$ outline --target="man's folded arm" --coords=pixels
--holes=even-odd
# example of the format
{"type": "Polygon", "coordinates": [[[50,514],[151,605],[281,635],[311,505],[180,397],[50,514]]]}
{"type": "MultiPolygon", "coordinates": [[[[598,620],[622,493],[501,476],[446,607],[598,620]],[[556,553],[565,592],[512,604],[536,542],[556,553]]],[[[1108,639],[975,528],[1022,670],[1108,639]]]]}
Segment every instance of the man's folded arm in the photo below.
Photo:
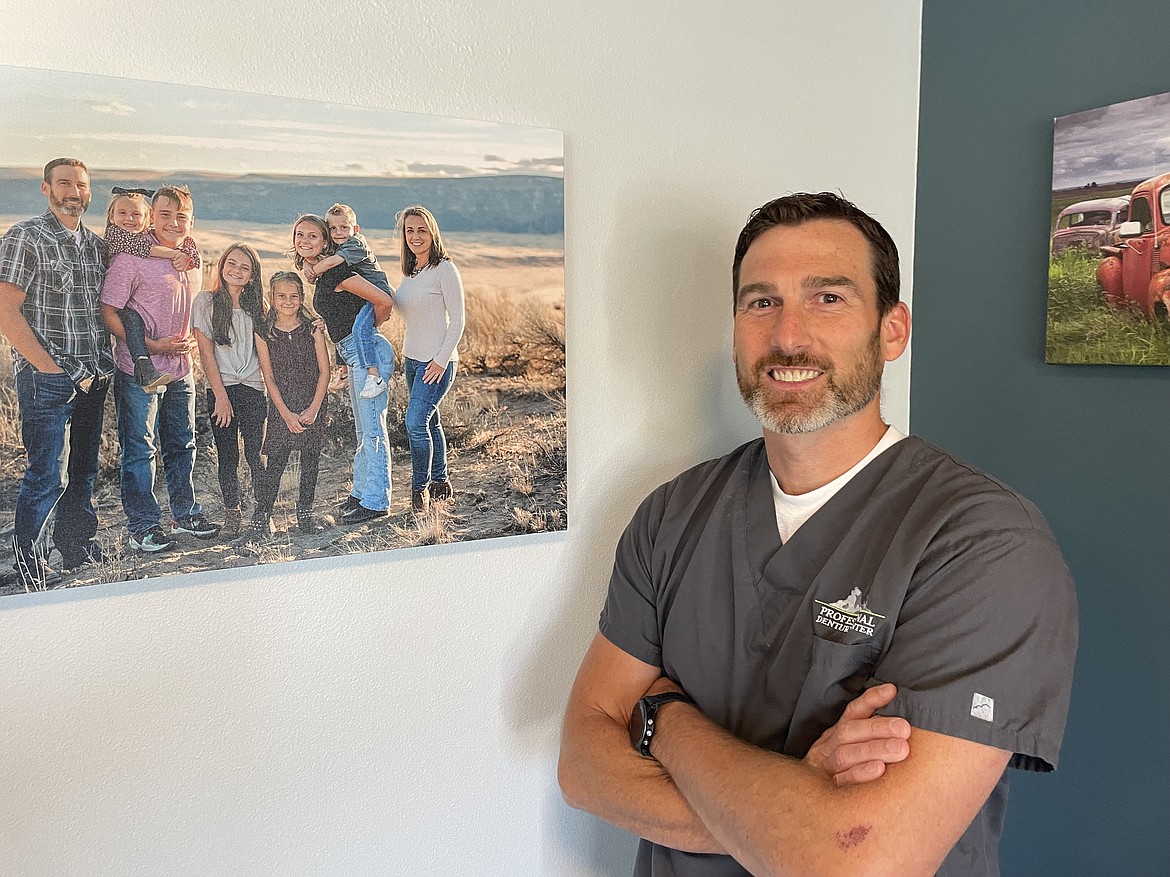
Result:
{"type": "Polygon", "coordinates": [[[753,747],[729,735],[689,704],[674,702],[660,707],[652,750],[692,808],[717,841],[751,873],[760,877],[831,877],[861,873],[894,877],[930,877],[937,869],[991,793],[1009,761],[1010,752],[944,735],[915,729],[909,734],[910,755],[903,763],[890,765],[879,781],[842,788],[807,763],[753,747]]]}
{"type": "MultiPolygon", "coordinates": [[[[658,760],[640,757],[629,743],[628,720],[639,698],[672,683],[660,678],[661,670],[628,654],[598,633],[585,656],[571,693],[565,719],[558,773],[564,797],[571,806],[589,811],[619,827],[661,845],[691,852],[727,852],[658,760]]],[[[882,776],[889,765],[905,760],[909,753],[910,725],[901,718],[875,716],[875,711],[888,704],[897,693],[894,685],[873,687],[848,704],[839,720],[822,734],[801,763],[832,788],[872,782],[882,776]]]]}
{"type": "Polygon", "coordinates": [[[628,720],[635,705],[662,671],[633,657],[597,634],[587,651],[570,694],[564,722],[557,776],[565,799],[570,806],[593,813],[620,828],[664,846],[692,852],[724,852],[658,762],[638,755],[629,743],[628,720]]]}

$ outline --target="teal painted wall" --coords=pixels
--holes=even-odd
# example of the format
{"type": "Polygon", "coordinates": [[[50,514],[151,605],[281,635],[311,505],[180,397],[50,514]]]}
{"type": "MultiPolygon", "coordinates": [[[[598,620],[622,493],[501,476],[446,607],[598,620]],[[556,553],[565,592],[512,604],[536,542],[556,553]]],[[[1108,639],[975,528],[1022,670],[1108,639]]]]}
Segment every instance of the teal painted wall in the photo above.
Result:
{"type": "Polygon", "coordinates": [[[923,17],[920,134],[914,277],[914,328],[911,409],[914,432],[997,475],[1032,498],[1048,516],[1078,584],[1081,636],[1071,712],[1059,769],[1054,775],[1015,775],[1001,857],[1004,876],[1170,875],[1170,368],[1044,365],[1043,356],[1053,117],[1170,90],[1170,5],[1164,2],[986,2],[962,4],[926,0],[923,17]]]}

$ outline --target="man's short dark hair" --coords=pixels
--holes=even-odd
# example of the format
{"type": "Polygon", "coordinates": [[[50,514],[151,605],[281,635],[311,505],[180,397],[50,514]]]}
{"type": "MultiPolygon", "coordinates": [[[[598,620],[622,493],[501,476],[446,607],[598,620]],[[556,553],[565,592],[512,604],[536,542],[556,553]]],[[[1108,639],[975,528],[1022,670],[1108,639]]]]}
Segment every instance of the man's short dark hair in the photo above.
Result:
{"type": "Polygon", "coordinates": [[[65,157],[60,157],[50,161],[44,166],[43,177],[44,183],[52,184],[52,171],[56,168],[62,166],[79,167],[88,174],[88,168],[80,159],[65,157]]]}
{"type": "Polygon", "coordinates": [[[771,228],[783,225],[797,225],[810,221],[822,219],[845,221],[857,228],[870,244],[872,273],[876,288],[880,316],[888,313],[900,299],[900,274],[897,246],[881,224],[847,200],[830,192],[822,192],[817,194],[797,193],[775,199],[753,211],[738,238],[733,264],[733,308],[738,294],[741,263],[752,242],[761,234],[771,228]]]}

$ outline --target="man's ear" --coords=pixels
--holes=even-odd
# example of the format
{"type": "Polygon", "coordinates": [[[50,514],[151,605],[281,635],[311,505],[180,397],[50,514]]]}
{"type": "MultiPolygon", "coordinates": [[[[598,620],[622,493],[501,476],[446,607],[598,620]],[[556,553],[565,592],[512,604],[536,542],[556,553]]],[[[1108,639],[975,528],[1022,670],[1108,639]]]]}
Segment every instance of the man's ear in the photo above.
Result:
{"type": "Polygon", "coordinates": [[[881,318],[880,327],[881,342],[883,359],[888,362],[895,360],[904,352],[909,342],[911,331],[911,316],[908,308],[904,302],[899,301],[881,318]]]}

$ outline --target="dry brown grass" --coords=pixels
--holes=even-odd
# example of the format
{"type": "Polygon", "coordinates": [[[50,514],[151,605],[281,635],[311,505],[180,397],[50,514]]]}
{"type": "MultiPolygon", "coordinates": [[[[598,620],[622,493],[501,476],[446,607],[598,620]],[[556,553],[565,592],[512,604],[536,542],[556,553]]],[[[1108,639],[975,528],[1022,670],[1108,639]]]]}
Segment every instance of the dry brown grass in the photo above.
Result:
{"type": "Polygon", "coordinates": [[[414,526],[394,526],[393,531],[409,545],[416,546],[446,544],[455,541],[452,516],[447,503],[432,503],[426,513],[414,515],[414,526]]]}
{"type": "MultiPolygon", "coordinates": [[[[25,467],[25,453],[20,433],[20,425],[16,390],[9,376],[5,376],[0,384],[0,479],[21,478],[25,467]]],[[[7,372],[11,373],[11,363],[6,345],[5,354],[2,358],[7,372]]]]}
{"type": "Polygon", "coordinates": [[[511,474],[509,478],[509,486],[513,491],[527,497],[531,495],[535,489],[535,482],[529,465],[525,464],[513,464],[511,468],[511,474]]]}

